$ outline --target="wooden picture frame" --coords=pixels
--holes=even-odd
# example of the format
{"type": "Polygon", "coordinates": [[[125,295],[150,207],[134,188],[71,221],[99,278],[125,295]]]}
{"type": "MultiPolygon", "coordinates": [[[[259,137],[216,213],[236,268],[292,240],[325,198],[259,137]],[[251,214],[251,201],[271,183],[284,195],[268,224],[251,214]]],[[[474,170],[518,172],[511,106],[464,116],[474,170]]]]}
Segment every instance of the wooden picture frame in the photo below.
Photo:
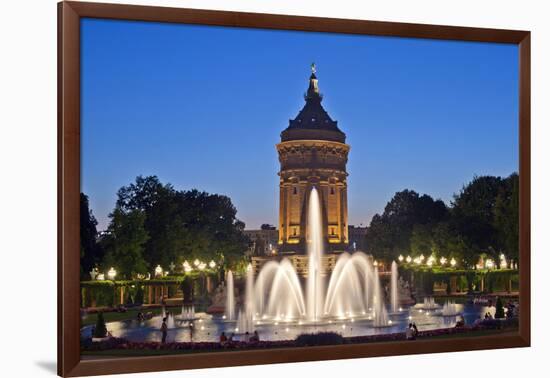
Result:
{"type": "Polygon", "coordinates": [[[58,6],[58,375],[63,376],[75,376],[203,368],[305,361],[325,360],[486,349],[495,348],[526,347],[530,345],[530,162],[530,31],[521,31],[354,20],[218,11],[78,2],[60,2],[58,6]],[[229,352],[88,360],[80,360],[79,333],[80,326],[79,301],[79,204],[80,182],[80,19],[85,17],[124,20],[130,20],[302,31],[308,31],[365,35],[502,43],[519,45],[519,116],[520,224],[520,316],[519,331],[490,336],[433,340],[418,340],[414,343],[381,343],[290,348],[271,350],[254,350],[229,352]]]}

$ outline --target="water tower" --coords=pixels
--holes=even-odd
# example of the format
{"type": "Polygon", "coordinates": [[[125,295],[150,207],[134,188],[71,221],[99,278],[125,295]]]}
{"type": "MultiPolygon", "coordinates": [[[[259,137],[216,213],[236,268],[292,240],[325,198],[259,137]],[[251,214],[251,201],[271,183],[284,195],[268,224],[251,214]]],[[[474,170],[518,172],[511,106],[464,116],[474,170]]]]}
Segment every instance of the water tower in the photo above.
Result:
{"type": "Polygon", "coordinates": [[[295,118],[289,121],[289,125],[281,134],[281,141],[277,146],[280,164],[280,179],[279,238],[279,253],[293,255],[305,255],[308,236],[307,221],[309,195],[313,186],[317,188],[320,198],[323,229],[324,250],[326,254],[333,254],[344,251],[348,248],[347,172],[346,167],[350,146],[345,143],[346,135],[338,127],[337,122],[332,119],[321,104],[323,97],[319,90],[314,64],[312,70],[307,91],[304,96],[305,105],[295,118]]]}

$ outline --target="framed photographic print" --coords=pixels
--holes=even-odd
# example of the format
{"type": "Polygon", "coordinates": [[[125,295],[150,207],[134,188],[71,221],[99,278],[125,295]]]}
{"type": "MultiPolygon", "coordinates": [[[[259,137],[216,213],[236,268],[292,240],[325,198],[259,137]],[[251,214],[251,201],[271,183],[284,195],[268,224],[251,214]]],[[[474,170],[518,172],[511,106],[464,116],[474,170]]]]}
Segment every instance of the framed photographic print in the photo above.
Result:
{"type": "Polygon", "coordinates": [[[63,2],[59,4],[59,214],[58,373],[62,376],[91,375],[530,346],[530,32],[519,31],[91,3],[63,2]]]}

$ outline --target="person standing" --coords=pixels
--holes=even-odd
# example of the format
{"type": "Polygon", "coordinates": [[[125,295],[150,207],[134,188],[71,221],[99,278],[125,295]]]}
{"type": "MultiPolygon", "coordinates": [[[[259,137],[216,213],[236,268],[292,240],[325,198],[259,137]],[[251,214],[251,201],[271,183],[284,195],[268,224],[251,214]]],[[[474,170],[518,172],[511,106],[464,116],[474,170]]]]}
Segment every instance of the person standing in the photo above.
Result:
{"type": "Polygon", "coordinates": [[[164,316],[161,327],[162,337],[162,344],[164,344],[166,343],[167,333],[168,328],[167,325],[167,318],[165,317],[164,316]]]}
{"type": "Polygon", "coordinates": [[[417,337],[419,332],[417,326],[416,327],[416,323],[413,322],[412,327],[414,331],[414,338],[416,338],[417,337]]]}
{"type": "Polygon", "coordinates": [[[189,324],[190,341],[191,342],[193,342],[194,324],[191,321],[189,324]]]}

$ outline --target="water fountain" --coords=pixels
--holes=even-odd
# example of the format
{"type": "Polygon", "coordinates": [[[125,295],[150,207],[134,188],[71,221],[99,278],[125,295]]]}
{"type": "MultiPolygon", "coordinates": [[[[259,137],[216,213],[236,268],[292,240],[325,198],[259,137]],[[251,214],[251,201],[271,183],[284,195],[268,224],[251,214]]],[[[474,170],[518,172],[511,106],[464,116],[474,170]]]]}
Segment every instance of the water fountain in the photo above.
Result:
{"type": "Polygon", "coordinates": [[[440,307],[439,305],[435,303],[435,299],[432,297],[424,297],[423,302],[423,304],[418,307],[420,307],[424,310],[432,310],[436,309],[440,307]]]}
{"type": "Polygon", "coordinates": [[[389,324],[387,312],[384,301],[384,294],[381,287],[380,283],[378,267],[374,267],[374,284],[373,307],[373,327],[384,327],[389,324]]]}
{"type": "MultiPolygon", "coordinates": [[[[381,286],[378,268],[373,266],[372,258],[361,252],[343,253],[339,256],[326,284],[322,265],[323,247],[323,231],[320,196],[316,188],[312,188],[309,199],[307,238],[308,271],[304,291],[296,270],[288,258],[277,261],[272,260],[265,263],[255,279],[252,267],[247,266],[245,297],[243,308],[239,311],[236,328],[239,333],[252,331],[255,324],[274,324],[296,322],[300,325],[331,323],[335,321],[355,320],[355,318],[372,319],[372,325],[376,327],[385,327],[391,324],[386,307],[384,291],[381,286]]],[[[233,275],[228,271],[227,284],[226,317],[233,321],[235,314],[235,306],[233,294],[233,275]]],[[[392,265],[392,311],[398,311],[397,279],[397,266],[395,261],[392,265]]]]}
{"type": "Polygon", "coordinates": [[[397,263],[394,261],[392,261],[391,268],[391,282],[390,286],[391,298],[391,311],[395,313],[398,312],[399,308],[398,307],[399,303],[398,286],[398,274],[397,263]]]}
{"type": "Polygon", "coordinates": [[[308,257],[307,297],[306,298],[306,314],[308,321],[315,322],[319,320],[322,314],[324,292],[323,281],[321,274],[322,264],[321,256],[323,252],[322,223],[321,206],[317,189],[313,188],[310,193],[308,219],[307,217],[309,236],[309,242],[307,247],[308,257]]]}
{"type": "Polygon", "coordinates": [[[182,306],[181,315],[181,320],[186,321],[194,320],[196,318],[195,313],[195,309],[193,305],[189,306],[184,305],[182,306]]]}
{"type": "Polygon", "coordinates": [[[460,311],[458,311],[456,303],[454,301],[448,300],[444,305],[441,312],[441,315],[450,317],[452,316],[456,316],[460,314],[460,311]]]}
{"type": "Polygon", "coordinates": [[[235,320],[235,306],[234,285],[233,274],[230,269],[227,273],[226,297],[226,310],[225,315],[228,320],[235,320]]]}

